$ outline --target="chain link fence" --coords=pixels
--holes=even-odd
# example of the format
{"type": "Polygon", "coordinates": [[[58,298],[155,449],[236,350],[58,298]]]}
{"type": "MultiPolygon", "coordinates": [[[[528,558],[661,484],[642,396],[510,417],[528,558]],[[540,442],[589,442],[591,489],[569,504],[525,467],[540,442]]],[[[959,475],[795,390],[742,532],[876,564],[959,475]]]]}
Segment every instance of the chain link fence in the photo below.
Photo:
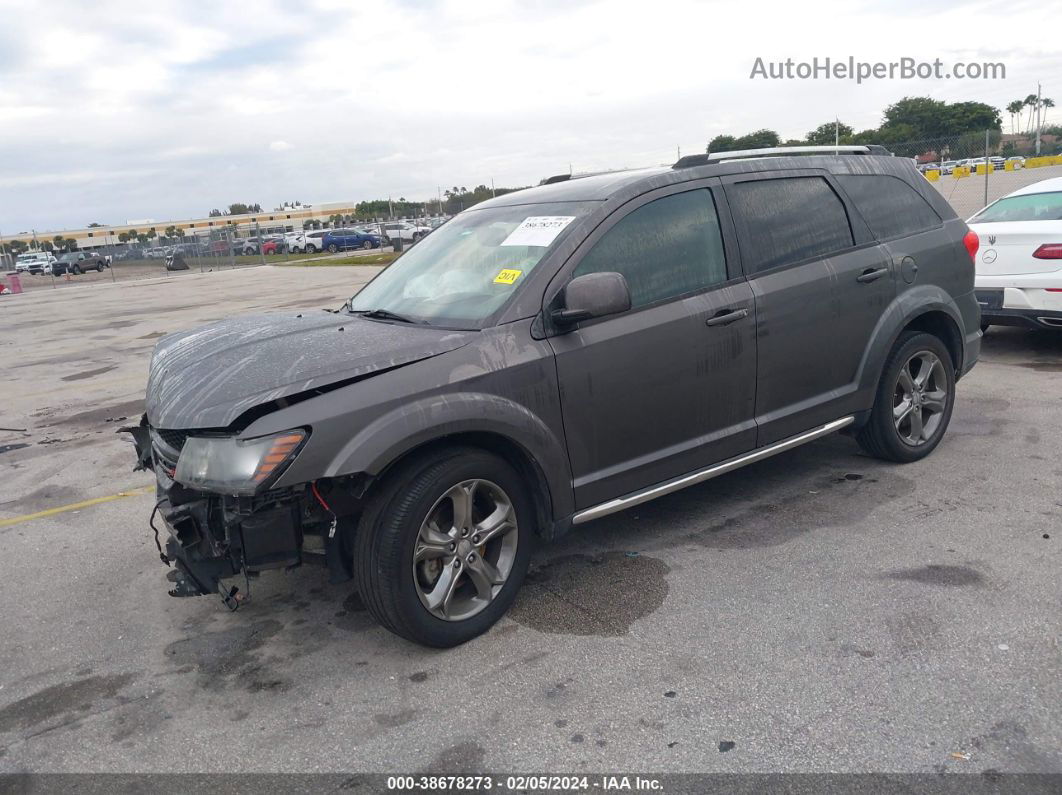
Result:
{"type": "Polygon", "coordinates": [[[949,202],[961,218],[968,218],[990,203],[1016,190],[1046,179],[1062,176],[1062,141],[1055,135],[1041,135],[1038,146],[1034,135],[1003,135],[998,129],[952,137],[903,142],[886,146],[897,156],[912,158],[926,178],[949,202]]]}
{"type": "MultiPolygon", "coordinates": [[[[64,234],[18,235],[18,246],[11,246],[11,237],[0,237],[0,273],[13,273],[18,265],[17,285],[26,290],[102,281],[118,281],[242,269],[271,264],[314,263],[379,263],[388,259],[380,256],[413,245],[445,219],[442,188],[436,201],[398,205],[419,210],[405,219],[390,202],[381,202],[385,216],[368,219],[356,217],[349,207],[331,213],[318,207],[312,215],[287,208],[252,219],[224,216],[182,225],[145,224],[137,228],[87,230],[77,241],[64,234]]],[[[1018,189],[1052,177],[1062,177],[1062,136],[1006,135],[995,129],[958,136],[883,144],[897,157],[909,158],[963,219],[970,217],[987,204],[1018,189]]],[[[683,153],[678,149],[643,151],[619,166],[669,165],[683,153]]],[[[460,188],[460,195],[488,199],[494,189],[481,186],[471,193],[460,188]]],[[[577,170],[608,170],[589,163],[577,170]]]]}

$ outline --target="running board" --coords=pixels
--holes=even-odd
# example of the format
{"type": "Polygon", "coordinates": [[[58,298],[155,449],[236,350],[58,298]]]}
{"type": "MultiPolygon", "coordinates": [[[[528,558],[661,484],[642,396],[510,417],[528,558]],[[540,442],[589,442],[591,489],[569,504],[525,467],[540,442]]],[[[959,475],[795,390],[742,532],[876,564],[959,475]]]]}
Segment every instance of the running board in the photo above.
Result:
{"type": "Polygon", "coordinates": [[[763,460],[839,430],[855,422],[852,415],[831,422],[819,427],[751,452],[708,467],[600,504],[576,513],[573,518],[573,524],[581,524],[652,500],[719,476],[744,466],[763,460]]]}

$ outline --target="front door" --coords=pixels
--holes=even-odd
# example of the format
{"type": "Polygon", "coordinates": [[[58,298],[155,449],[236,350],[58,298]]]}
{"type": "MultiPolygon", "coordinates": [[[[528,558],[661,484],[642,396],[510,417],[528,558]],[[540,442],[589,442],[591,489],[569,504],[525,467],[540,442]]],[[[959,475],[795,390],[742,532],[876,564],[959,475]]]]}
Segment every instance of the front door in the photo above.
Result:
{"type": "Polygon", "coordinates": [[[632,202],[606,221],[577,251],[569,278],[592,272],[620,272],[628,280],[633,307],[625,313],[582,323],[579,329],[549,338],[556,355],[567,446],[574,476],[576,506],[582,509],[748,451],[755,445],[755,308],[751,290],[727,257],[733,253],[728,220],[722,224],[712,188],[678,189],[672,187],[632,202]]]}

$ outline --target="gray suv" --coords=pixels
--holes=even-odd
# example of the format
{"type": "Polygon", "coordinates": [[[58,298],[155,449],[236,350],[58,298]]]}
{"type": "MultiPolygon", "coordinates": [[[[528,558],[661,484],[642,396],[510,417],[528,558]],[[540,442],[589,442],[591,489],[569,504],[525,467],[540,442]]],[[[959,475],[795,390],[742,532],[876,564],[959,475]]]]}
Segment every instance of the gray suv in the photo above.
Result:
{"type": "Polygon", "coordinates": [[[141,465],[155,471],[159,498],[151,521],[175,596],[217,593],[234,609],[261,571],[315,562],[327,568],[333,582],[353,579],[369,612],[392,632],[428,646],[454,646],[487,630],[512,604],[536,544],[582,525],[837,431],[851,434],[867,452],[885,460],[910,463],[929,454],[943,437],[954,407],[956,383],[976,362],[980,348],[979,311],[973,292],[976,238],[909,160],[884,156],[871,146],[687,156],[670,167],[548,179],[543,185],[489,200],[453,218],[383,271],[340,309],[238,317],[160,339],[151,362],[145,416],[133,432],[141,465]]]}

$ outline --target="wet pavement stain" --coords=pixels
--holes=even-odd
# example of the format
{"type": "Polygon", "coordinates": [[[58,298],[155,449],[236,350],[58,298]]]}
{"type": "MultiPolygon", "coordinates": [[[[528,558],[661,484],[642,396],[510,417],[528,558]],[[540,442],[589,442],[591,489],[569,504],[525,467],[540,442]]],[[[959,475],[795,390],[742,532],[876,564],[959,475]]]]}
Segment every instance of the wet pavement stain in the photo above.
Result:
{"type": "Polygon", "coordinates": [[[144,399],[140,398],[108,407],[96,408],[59,418],[54,419],[48,426],[64,426],[68,425],[93,426],[101,425],[118,417],[137,417],[144,412],[144,399]]]}
{"type": "Polygon", "coordinates": [[[373,715],[373,721],[377,724],[386,728],[394,728],[408,723],[414,720],[416,716],[416,710],[410,709],[406,709],[393,713],[384,713],[373,715]]]}
{"type": "Polygon", "coordinates": [[[215,690],[223,688],[236,678],[244,674],[253,674],[250,684],[262,683],[262,689],[279,689],[282,685],[270,686],[272,682],[284,682],[280,677],[271,676],[264,666],[258,663],[257,656],[252,654],[282,629],[281,622],[274,620],[263,620],[252,624],[236,625],[228,629],[216,632],[208,632],[173,642],[165,648],[164,654],[175,666],[189,666],[196,673],[199,686],[204,689],[215,690]]]}
{"type": "Polygon", "coordinates": [[[545,633],[608,637],[628,635],[634,622],[648,616],[661,607],[668,593],[666,577],[670,570],[662,560],[645,555],[629,555],[623,552],[611,552],[599,555],[573,554],[542,562],[532,569],[508,617],[521,624],[545,633]]]}
{"type": "Polygon", "coordinates": [[[0,710],[0,733],[18,730],[24,731],[45,722],[60,718],[66,722],[81,714],[87,713],[101,701],[114,698],[136,677],[132,673],[101,676],[92,676],[48,687],[12,703],[0,710]]]}
{"type": "Polygon", "coordinates": [[[484,749],[477,743],[470,741],[466,741],[451,746],[439,752],[424,770],[428,774],[436,774],[440,771],[456,774],[476,774],[482,772],[486,755],[484,749]]]}
{"type": "Polygon", "coordinates": [[[1039,372],[1062,372],[1062,362],[1028,362],[1024,363],[1021,363],[1021,366],[1039,372]]]}
{"type": "Polygon", "coordinates": [[[339,629],[352,632],[364,632],[379,627],[375,621],[368,612],[359,594],[355,591],[348,596],[343,602],[342,609],[334,613],[334,626],[339,629]]]}
{"type": "Polygon", "coordinates": [[[971,587],[982,586],[985,582],[984,575],[970,567],[949,565],[930,564],[922,567],[894,571],[886,574],[887,578],[948,587],[971,587]]]}
{"type": "Polygon", "coordinates": [[[116,369],[116,365],[112,365],[81,372],[62,377],[61,380],[66,382],[83,380],[107,373],[116,369]]]}

